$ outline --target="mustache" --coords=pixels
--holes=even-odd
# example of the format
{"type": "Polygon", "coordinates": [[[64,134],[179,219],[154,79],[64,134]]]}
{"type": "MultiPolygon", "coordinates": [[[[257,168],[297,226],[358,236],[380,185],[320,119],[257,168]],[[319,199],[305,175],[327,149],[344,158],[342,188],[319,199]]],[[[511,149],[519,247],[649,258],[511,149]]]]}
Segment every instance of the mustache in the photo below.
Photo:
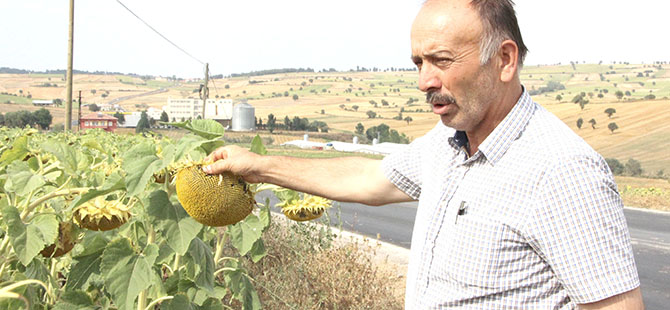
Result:
{"type": "Polygon", "coordinates": [[[443,94],[441,94],[437,91],[431,91],[433,92],[428,92],[426,95],[426,102],[430,104],[456,104],[457,102],[455,98],[449,95],[443,94]]]}

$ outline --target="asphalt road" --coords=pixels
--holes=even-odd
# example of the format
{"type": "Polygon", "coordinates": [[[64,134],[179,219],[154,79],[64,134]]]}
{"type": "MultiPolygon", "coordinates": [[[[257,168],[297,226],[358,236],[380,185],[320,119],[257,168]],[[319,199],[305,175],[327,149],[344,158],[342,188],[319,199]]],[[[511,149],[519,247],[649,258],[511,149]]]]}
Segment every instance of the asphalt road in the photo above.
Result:
{"type": "MultiPolygon", "coordinates": [[[[643,294],[644,301],[647,309],[670,309],[670,212],[657,212],[630,208],[626,208],[624,212],[628,223],[643,294]]],[[[374,207],[353,203],[336,203],[334,208],[330,211],[332,225],[341,227],[342,229],[375,238],[406,248],[410,248],[411,236],[416,212],[417,202],[411,202],[374,207]]],[[[258,197],[264,199],[269,196],[267,192],[259,193],[258,197]]]]}

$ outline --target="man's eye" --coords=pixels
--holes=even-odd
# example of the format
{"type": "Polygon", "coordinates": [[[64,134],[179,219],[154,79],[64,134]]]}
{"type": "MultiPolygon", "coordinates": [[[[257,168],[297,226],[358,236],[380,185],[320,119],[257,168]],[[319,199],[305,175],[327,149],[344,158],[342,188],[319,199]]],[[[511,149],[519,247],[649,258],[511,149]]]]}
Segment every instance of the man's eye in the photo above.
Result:
{"type": "Polygon", "coordinates": [[[452,63],[453,61],[453,60],[448,58],[444,58],[442,59],[438,59],[436,60],[436,64],[439,66],[446,66],[452,63]]]}

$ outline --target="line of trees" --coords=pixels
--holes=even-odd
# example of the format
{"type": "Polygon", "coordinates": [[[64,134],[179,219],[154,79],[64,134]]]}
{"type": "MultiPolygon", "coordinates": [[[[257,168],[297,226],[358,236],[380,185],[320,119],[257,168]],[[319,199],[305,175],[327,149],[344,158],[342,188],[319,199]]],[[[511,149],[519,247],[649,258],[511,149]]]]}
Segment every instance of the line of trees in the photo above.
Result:
{"type": "Polygon", "coordinates": [[[49,129],[52,123],[53,118],[48,109],[42,108],[41,109],[31,112],[25,110],[13,112],[8,112],[4,114],[0,114],[0,126],[14,127],[21,128],[28,126],[34,127],[38,126],[44,130],[49,129]]]}
{"type": "Polygon", "coordinates": [[[364,132],[366,137],[370,142],[377,138],[379,143],[386,142],[407,144],[409,143],[409,139],[404,133],[400,133],[396,130],[392,129],[387,125],[383,123],[379,125],[371,127],[366,130],[362,124],[358,123],[355,128],[355,133],[362,136],[364,132]]]}
{"type": "Polygon", "coordinates": [[[328,132],[329,130],[327,123],[320,121],[312,121],[310,122],[308,118],[302,118],[298,116],[294,116],[292,119],[288,116],[284,116],[283,122],[278,122],[277,118],[273,114],[269,114],[266,123],[263,123],[263,120],[261,118],[257,118],[255,124],[257,129],[268,129],[271,133],[278,129],[293,131],[323,132],[328,132]]]}

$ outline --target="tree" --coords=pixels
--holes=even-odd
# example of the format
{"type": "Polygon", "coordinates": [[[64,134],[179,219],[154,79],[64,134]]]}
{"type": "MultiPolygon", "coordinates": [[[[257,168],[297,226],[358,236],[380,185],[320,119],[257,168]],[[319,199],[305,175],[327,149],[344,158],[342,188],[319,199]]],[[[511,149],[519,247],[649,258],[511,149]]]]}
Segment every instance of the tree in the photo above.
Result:
{"type": "Polygon", "coordinates": [[[613,108],[608,108],[603,112],[606,113],[608,116],[608,118],[612,118],[611,117],[615,112],[616,114],[616,110],[613,108]]]}
{"type": "Polygon", "coordinates": [[[361,124],[363,123],[358,123],[355,128],[355,129],[356,134],[358,134],[362,135],[364,133],[365,129],[363,125],[361,124]]]}
{"type": "Polygon", "coordinates": [[[93,94],[96,94],[97,90],[96,92],[96,89],[92,89],[89,91],[93,94]]]}
{"type": "Polygon", "coordinates": [[[595,128],[596,122],[597,121],[593,118],[589,120],[589,122],[591,125],[593,129],[597,129],[595,128]]]}
{"type": "Polygon", "coordinates": [[[285,116],[284,121],[284,125],[285,125],[287,130],[292,130],[291,124],[292,125],[290,118],[287,116],[285,116]]]}
{"type": "Polygon", "coordinates": [[[579,130],[580,129],[581,129],[582,126],[584,121],[583,120],[581,117],[577,120],[576,124],[579,130]]]}
{"type": "Polygon", "coordinates": [[[100,111],[100,107],[96,104],[90,104],[88,107],[89,110],[93,112],[97,112],[100,111]]]}
{"type": "Polygon", "coordinates": [[[271,134],[274,130],[276,125],[276,120],[274,115],[273,114],[269,114],[268,116],[267,127],[271,134]]]}
{"type": "Polygon", "coordinates": [[[556,100],[560,102],[563,98],[560,94],[556,96],[556,100]]]}
{"type": "Polygon", "coordinates": [[[52,122],[53,118],[49,111],[50,110],[44,109],[46,108],[42,108],[32,113],[36,124],[40,126],[43,130],[45,130],[49,128],[52,122]]]}
{"type": "Polygon", "coordinates": [[[354,111],[356,111],[360,108],[359,107],[358,105],[354,105],[353,104],[352,109],[354,109],[354,111]]]}
{"type": "Polygon", "coordinates": [[[141,133],[146,131],[149,129],[150,125],[147,113],[144,110],[141,114],[141,117],[135,129],[136,133],[141,133]]]}
{"type": "Polygon", "coordinates": [[[626,174],[633,176],[638,176],[642,174],[643,170],[641,167],[641,163],[638,161],[631,158],[626,163],[624,169],[626,174]]]}
{"type": "Polygon", "coordinates": [[[4,126],[5,125],[4,122],[5,124],[4,117],[4,116],[1,112],[0,115],[0,126],[4,126]]]}
{"type": "Polygon", "coordinates": [[[125,122],[125,118],[124,114],[120,113],[121,112],[117,112],[113,115],[116,119],[117,118],[119,124],[124,124],[125,122]]]}
{"type": "Polygon", "coordinates": [[[366,113],[369,119],[370,118],[375,118],[377,114],[376,113],[376,112],[370,110],[366,112],[366,113]]]}
{"type": "Polygon", "coordinates": [[[623,174],[624,170],[624,165],[620,163],[617,159],[611,158],[607,158],[605,159],[611,171],[614,175],[619,175],[623,174]]]}
{"type": "Polygon", "coordinates": [[[585,106],[585,105],[589,103],[589,100],[585,99],[584,100],[583,96],[579,102],[580,108],[583,110],[585,106]]]}
{"type": "Polygon", "coordinates": [[[297,101],[299,98],[300,97],[296,94],[295,93],[292,97],[294,101],[297,101]]]}
{"type": "Polygon", "coordinates": [[[412,117],[410,116],[406,116],[404,119],[407,123],[409,126],[409,123],[413,121],[412,117]]]}
{"type": "Polygon", "coordinates": [[[160,118],[160,121],[163,122],[169,122],[169,117],[167,113],[165,112],[167,111],[162,111],[160,118]]]}
{"type": "Polygon", "coordinates": [[[624,96],[624,93],[622,91],[618,90],[615,93],[615,97],[616,95],[617,99],[621,100],[624,96]]]}
{"type": "Polygon", "coordinates": [[[608,128],[612,133],[612,135],[614,131],[619,128],[617,124],[614,122],[612,122],[608,124],[608,128]]]}

